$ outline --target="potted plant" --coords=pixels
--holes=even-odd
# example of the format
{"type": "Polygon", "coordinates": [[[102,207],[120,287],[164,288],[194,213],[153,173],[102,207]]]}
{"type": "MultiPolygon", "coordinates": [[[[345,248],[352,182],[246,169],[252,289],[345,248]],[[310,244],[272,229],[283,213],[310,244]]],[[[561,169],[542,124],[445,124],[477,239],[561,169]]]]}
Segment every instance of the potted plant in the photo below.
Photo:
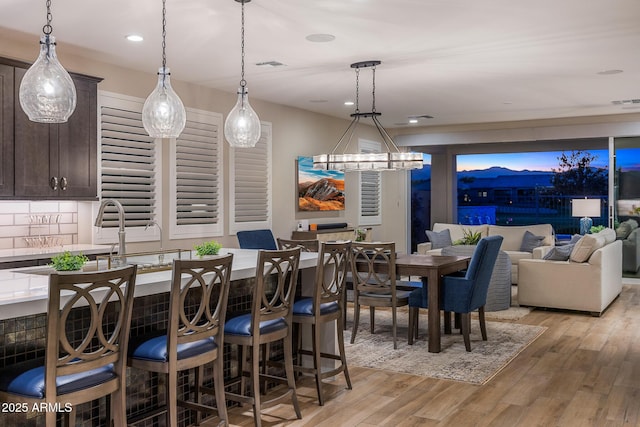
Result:
{"type": "Polygon", "coordinates": [[[453,245],[477,245],[481,238],[481,232],[474,232],[469,229],[463,229],[463,238],[455,241],[453,245]]]}
{"type": "Polygon", "coordinates": [[[218,255],[219,251],[222,246],[221,244],[215,241],[209,241],[207,242],[203,242],[202,244],[194,246],[196,253],[200,258],[206,255],[218,255]]]}
{"type": "Polygon", "coordinates": [[[591,234],[595,234],[605,229],[606,227],[603,225],[599,225],[597,226],[593,226],[590,228],[590,232],[591,234]]]}
{"type": "Polygon", "coordinates": [[[67,251],[63,252],[63,253],[56,255],[51,258],[51,264],[48,265],[53,268],[57,271],[76,271],[81,270],[85,263],[90,260],[84,255],[80,253],[75,255],[67,251]]]}

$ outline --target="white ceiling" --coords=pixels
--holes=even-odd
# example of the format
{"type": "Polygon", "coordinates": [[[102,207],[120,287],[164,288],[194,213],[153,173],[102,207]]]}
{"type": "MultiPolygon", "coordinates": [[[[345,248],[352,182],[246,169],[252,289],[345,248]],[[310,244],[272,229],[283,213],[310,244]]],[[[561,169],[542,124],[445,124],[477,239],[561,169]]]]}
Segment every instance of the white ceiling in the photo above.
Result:
{"type": "MultiPolygon", "coordinates": [[[[246,5],[246,77],[251,98],[262,99],[347,119],[354,107],[344,107],[343,101],[355,98],[355,73],[348,65],[361,60],[381,60],[376,73],[376,105],[386,128],[405,126],[410,115],[430,115],[435,118],[420,120],[419,125],[431,125],[503,121],[638,112],[638,106],[612,105],[612,101],[640,98],[640,2],[636,0],[438,0],[254,0],[246,5]],[[334,42],[310,43],[304,37],[316,33],[335,35],[334,42]],[[278,61],[286,65],[274,68],[254,65],[266,61],[278,61]],[[616,74],[598,74],[607,70],[623,70],[616,74]]],[[[59,50],[89,49],[82,54],[148,72],[152,80],[161,62],[161,0],[52,0],[53,27],[59,50]],[[146,41],[134,45],[123,37],[133,32],[143,35],[146,41]]],[[[174,78],[232,92],[237,89],[240,72],[240,3],[233,0],[167,0],[167,63],[174,78]]],[[[45,0],[0,0],[0,27],[33,34],[34,60],[37,53],[37,43],[45,18],[45,0]]],[[[360,111],[371,110],[371,72],[363,69],[360,78],[360,111]]]]}

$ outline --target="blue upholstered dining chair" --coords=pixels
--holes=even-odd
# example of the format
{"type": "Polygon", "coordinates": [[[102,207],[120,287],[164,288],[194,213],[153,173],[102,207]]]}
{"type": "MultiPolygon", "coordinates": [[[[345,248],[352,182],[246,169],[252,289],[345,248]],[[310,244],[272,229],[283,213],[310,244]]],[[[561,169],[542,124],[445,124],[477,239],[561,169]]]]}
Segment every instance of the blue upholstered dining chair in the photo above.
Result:
{"type": "MultiPolygon", "coordinates": [[[[471,351],[470,342],[470,313],[478,309],[480,327],[483,340],[487,340],[484,312],[489,284],[496,260],[503,240],[503,236],[490,236],[481,239],[473,253],[468,269],[462,272],[444,276],[442,280],[440,307],[445,313],[445,319],[453,312],[460,315],[460,326],[467,351],[471,351]]],[[[427,286],[412,291],[409,297],[409,344],[412,344],[414,337],[417,333],[419,308],[428,308],[428,297],[427,286]]]]}
{"type": "Polygon", "coordinates": [[[239,231],[236,233],[240,249],[253,249],[276,250],[278,249],[275,239],[271,230],[269,229],[261,229],[257,230],[251,230],[239,231]]]}
{"type": "MultiPolygon", "coordinates": [[[[56,405],[64,412],[64,425],[76,426],[75,411],[77,405],[110,395],[111,420],[107,420],[101,425],[126,426],[126,357],[137,268],[133,265],[122,268],[95,272],[81,272],[55,273],[50,276],[47,321],[47,331],[44,357],[17,363],[0,372],[0,402],[12,402],[30,408],[44,404],[48,409],[56,405]]],[[[56,411],[47,410],[44,417],[46,427],[56,427],[56,411]]]]}

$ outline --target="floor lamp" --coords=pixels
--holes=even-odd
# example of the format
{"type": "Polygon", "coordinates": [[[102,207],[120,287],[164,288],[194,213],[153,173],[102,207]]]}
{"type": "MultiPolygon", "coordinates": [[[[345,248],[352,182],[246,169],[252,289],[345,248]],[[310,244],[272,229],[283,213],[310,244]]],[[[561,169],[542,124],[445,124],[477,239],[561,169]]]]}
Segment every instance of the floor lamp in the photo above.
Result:
{"type": "Polygon", "coordinates": [[[580,222],[580,234],[583,235],[588,233],[593,223],[591,217],[601,217],[600,206],[601,203],[599,199],[588,199],[572,199],[572,217],[581,217],[580,222]]]}

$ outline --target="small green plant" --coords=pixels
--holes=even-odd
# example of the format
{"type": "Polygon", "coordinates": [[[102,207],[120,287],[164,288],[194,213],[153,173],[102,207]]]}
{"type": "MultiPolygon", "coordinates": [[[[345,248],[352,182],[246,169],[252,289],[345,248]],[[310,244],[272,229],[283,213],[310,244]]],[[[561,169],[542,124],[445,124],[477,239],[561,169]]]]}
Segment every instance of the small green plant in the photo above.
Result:
{"type": "Polygon", "coordinates": [[[221,244],[215,241],[202,242],[204,243],[199,245],[195,245],[194,248],[198,256],[211,255],[217,255],[219,251],[222,246],[221,244]]]}
{"type": "Polygon", "coordinates": [[[66,251],[61,254],[52,257],[49,266],[53,267],[57,271],[74,271],[81,270],[85,263],[89,261],[87,257],[82,254],[73,255],[68,251],[66,251]]]}
{"type": "Polygon", "coordinates": [[[453,245],[477,245],[481,238],[481,232],[474,232],[469,229],[463,229],[463,238],[455,241],[453,245]]]}
{"type": "Polygon", "coordinates": [[[363,228],[356,228],[355,231],[355,241],[358,242],[365,241],[367,236],[367,230],[363,228]]]}
{"type": "Polygon", "coordinates": [[[597,233],[605,229],[606,227],[603,225],[599,225],[597,226],[592,226],[590,229],[590,233],[593,234],[597,233]]]}

